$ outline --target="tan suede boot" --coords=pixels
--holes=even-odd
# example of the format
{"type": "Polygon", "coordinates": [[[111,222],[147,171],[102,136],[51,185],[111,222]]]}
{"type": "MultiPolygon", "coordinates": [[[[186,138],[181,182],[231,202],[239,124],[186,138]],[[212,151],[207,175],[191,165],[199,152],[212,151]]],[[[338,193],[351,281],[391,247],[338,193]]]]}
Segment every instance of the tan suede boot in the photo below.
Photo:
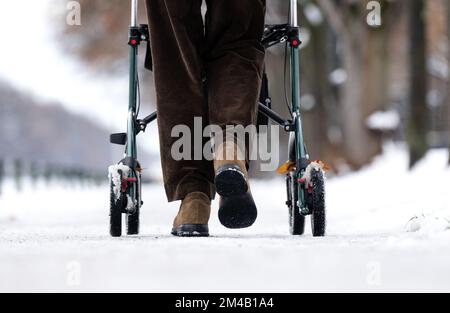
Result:
{"type": "Polygon", "coordinates": [[[176,236],[185,237],[204,237],[209,236],[208,222],[209,220],[211,208],[211,200],[207,195],[201,192],[192,192],[187,195],[182,202],[179,212],[174,221],[173,225],[172,234],[176,236]]]}
{"type": "Polygon", "coordinates": [[[215,184],[217,192],[221,197],[219,204],[219,220],[225,227],[234,229],[250,227],[255,221],[257,217],[257,209],[249,188],[248,179],[248,174],[243,152],[234,141],[230,140],[216,147],[214,164],[215,170],[215,184]]]}

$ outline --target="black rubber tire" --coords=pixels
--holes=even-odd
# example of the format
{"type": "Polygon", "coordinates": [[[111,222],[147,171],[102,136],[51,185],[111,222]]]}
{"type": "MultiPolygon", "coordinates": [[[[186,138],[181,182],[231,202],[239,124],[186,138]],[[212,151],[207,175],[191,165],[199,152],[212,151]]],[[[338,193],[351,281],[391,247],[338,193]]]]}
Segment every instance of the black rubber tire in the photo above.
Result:
{"type": "Polygon", "coordinates": [[[127,235],[135,235],[139,234],[139,227],[140,223],[139,219],[140,209],[139,206],[133,214],[129,214],[129,212],[126,216],[127,231],[127,235]]]}
{"type": "Polygon", "coordinates": [[[323,171],[320,170],[318,171],[313,170],[311,181],[313,186],[312,201],[313,206],[312,208],[311,223],[312,233],[314,237],[321,237],[325,236],[326,232],[326,215],[325,192],[325,184],[323,171]]]}
{"type": "Polygon", "coordinates": [[[110,235],[113,237],[120,237],[122,234],[122,199],[120,199],[116,200],[115,195],[113,189],[113,184],[111,180],[110,181],[110,235]]]}
{"type": "Polygon", "coordinates": [[[141,177],[139,173],[135,174],[138,175],[138,182],[137,191],[136,198],[137,196],[136,202],[138,203],[135,212],[131,214],[129,213],[126,214],[127,235],[138,235],[139,233],[140,221],[140,208],[142,204],[141,201],[141,177]]]}
{"type": "Polygon", "coordinates": [[[289,220],[289,227],[291,235],[304,235],[305,218],[300,214],[299,206],[298,208],[297,201],[298,198],[297,193],[298,193],[297,188],[297,184],[294,183],[294,179],[292,174],[289,174],[286,180],[287,184],[288,198],[289,220]]]}
{"type": "MultiPolygon", "coordinates": [[[[305,217],[300,214],[300,210],[297,203],[298,201],[298,184],[292,174],[290,173],[287,181],[288,195],[288,201],[291,204],[288,204],[289,210],[289,218],[290,234],[292,235],[299,236],[304,234],[305,222],[305,217]]],[[[295,142],[295,137],[292,132],[289,137],[288,150],[289,160],[294,161],[294,163],[296,159],[295,142]]]]}
{"type": "Polygon", "coordinates": [[[299,212],[299,208],[298,207],[291,213],[290,218],[290,231],[291,235],[298,236],[300,236],[304,234],[305,221],[305,217],[300,214],[299,212]]]}

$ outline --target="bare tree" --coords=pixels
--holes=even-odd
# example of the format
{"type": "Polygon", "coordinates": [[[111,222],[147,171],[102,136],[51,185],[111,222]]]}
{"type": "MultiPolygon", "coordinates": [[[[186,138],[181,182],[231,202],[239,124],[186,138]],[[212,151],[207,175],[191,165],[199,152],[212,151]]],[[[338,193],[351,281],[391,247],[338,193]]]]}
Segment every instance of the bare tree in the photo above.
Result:
{"type": "Polygon", "coordinates": [[[426,59],[426,43],[425,8],[425,4],[424,0],[411,0],[409,6],[410,10],[409,15],[410,44],[409,48],[411,57],[410,62],[410,84],[409,101],[410,105],[407,120],[407,140],[409,148],[410,167],[412,167],[426,154],[428,147],[426,137],[428,126],[428,112],[426,102],[427,82],[426,59]]]}
{"type": "Polygon", "coordinates": [[[448,42],[447,51],[448,55],[447,60],[447,67],[449,72],[449,76],[447,82],[448,85],[447,90],[447,102],[446,100],[447,108],[447,126],[448,128],[447,133],[447,137],[449,149],[449,165],[450,163],[450,1],[446,1],[447,21],[447,38],[448,42]]]}
{"type": "MultiPolygon", "coordinates": [[[[381,152],[381,137],[367,128],[365,121],[370,114],[385,107],[387,98],[386,87],[387,76],[386,63],[387,52],[385,44],[390,33],[386,30],[386,26],[375,28],[370,27],[366,22],[367,9],[365,1],[341,0],[316,0],[325,14],[329,23],[336,33],[341,49],[340,54],[344,68],[347,74],[347,79],[341,90],[340,105],[340,114],[344,148],[346,159],[354,168],[358,168],[370,162],[372,158],[381,152]]],[[[382,7],[386,8],[393,3],[389,1],[381,1],[382,7]]],[[[389,10],[384,9],[385,15],[389,15],[389,10]]]]}
{"type": "Polygon", "coordinates": [[[308,29],[309,35],[309,39],[301,53],[301,64],[302,80],[301,85],[303,100],[302,105],[304,109],[303,116],[303,126],[305,130],[305,139],[307,143],[309,155],[313,158],[320,158],[325,160],[336,171],[344,158],[340,144],[331,134],[333,130],[339,127],[338,110],[336,106],[336,99],[333,86],[329,84],[329,75],[335,63],[335,35],[331,30],[329,24],[321,17],[308,15],[307,10],[318,9],[315,3],[308,3],[307,6],[301,7],[302,26],[308,29]]]}

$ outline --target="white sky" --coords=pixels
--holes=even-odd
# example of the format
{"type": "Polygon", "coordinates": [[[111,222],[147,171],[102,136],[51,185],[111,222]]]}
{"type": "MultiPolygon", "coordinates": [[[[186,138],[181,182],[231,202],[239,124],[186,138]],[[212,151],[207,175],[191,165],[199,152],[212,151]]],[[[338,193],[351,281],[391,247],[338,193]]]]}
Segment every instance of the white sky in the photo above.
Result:
{"type": "MultiPolygon", "coordinates": [[[[59,102],[68,110],[96,119],[113,131],[124,131],[126,127],[126,117],[128,98],[128,84],[127,77],[120,77],[100,76],[90,71],[87,67],[64,55],[55,43],[50,30],[58,25],[50,24],[51,9],[50,4],[58,6],[52,9],[59,12],[66,9],[67,1],[39,0],[15,0],[11,1],[0,1],[0,80],[6,81],[23,92],[27,92],[38,98],[46,101],[51,100],[59,102]]],[[[148,141],[153,142],[150,146],[155,147],[155,136],[146,136],[148,141]]],[[[153,126],[151,132],[155,131],[153,126]]],[[[126,44],[123,49],[127,49],[126,44]]]]}

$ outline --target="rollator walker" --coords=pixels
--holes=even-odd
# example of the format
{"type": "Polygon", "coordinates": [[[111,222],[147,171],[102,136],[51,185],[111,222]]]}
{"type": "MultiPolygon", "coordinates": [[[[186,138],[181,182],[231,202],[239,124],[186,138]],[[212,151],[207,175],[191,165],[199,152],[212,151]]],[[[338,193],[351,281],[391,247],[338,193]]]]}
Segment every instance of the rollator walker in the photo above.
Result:
{"type": "MultiPolygon", "coordinates": [[[[286,51],[290,51],[290,72],[291,94],[288,103],[291,115],[288,120],[272,110],[272,103],[269,93],[269,79],[264,72],[260,97],[258,123],[276,123],[289,134],[289,140],[287,162],[277,171],[286,176],[286,189],[287,197],[286,204],[289,210],[289,227],[291,235],[304,235],[305,217],[311,216],[311,227],[313,236],[321,237],[325,235],[326,221],[324,171],[323,165],[319,162],[311,162],[305,145],[302,127],[300,95],[300,53],[299,49],[301,45],[298,22],[297,0],[290,0],[290,14],[289,23],[265,26],[262,43],[266,49],[284,43],[286,51]]],[[[126,219],[126,235],[135,235],[139,233],[139,217],[142,204],[142,192],[141,166],[138,160],[136,139],[138,134],[145,131],[147,126],[158,118],[156,111],[145,118],[139,119],[140,98],[139,93],[139,80],[137,66],[138,49],[142,42],[147,43],[146,67],[151,69],[150,39],[148,25],[137,24],[138,0],[131,0],[131,25],[129,29],[129,102],[127,122],[127,132],[114,134],[109,137],[111,143],[125,146],[124,159],[109,168],[110,192],[110,235],[119,238],[122,234],[122,214],[126,219]]]]}

